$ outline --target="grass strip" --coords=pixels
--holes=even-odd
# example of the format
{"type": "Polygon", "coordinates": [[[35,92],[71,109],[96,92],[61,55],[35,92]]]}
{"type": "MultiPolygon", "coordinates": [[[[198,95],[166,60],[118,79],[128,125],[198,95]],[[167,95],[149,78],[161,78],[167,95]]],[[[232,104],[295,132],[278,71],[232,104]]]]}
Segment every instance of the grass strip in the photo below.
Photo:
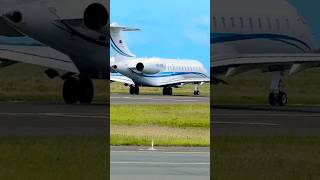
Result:
{"type": "Polygon", "coordinates": [[[211,168],[212,179],[227,180],[233,179],[242,180],[281,180],[285,179],[296,180],[300,180],[304,179],[313,180],[320,179],[320,173],[319,169],[320,165],[320,137],[223,137],[213,137],[211,146],[213,151],[211,152],[212,164],[211,168]]]}
{"type": "Polygon", "coordinates": [[[107,172],[108,174],[106,155],[108,149],[106,138],[100,137],[0,137],[0,150],[1,154],[0,159],[0,179],[21,180],[21,179],[28,180],[54,180],[58,179],[65,180],[80,180],[103,179],[107,179],[107,172]]]}

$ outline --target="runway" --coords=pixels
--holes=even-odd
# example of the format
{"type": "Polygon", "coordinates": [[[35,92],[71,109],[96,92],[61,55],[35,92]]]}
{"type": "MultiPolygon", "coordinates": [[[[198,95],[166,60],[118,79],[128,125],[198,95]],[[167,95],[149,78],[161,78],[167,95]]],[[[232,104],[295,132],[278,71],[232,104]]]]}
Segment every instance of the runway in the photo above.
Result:
{"type": "Polygon", "coordinates": [[[268,136],[320,136],[320,107],[310,106],[312,107],[298,106],[280,107],[258,106],[212,106],[211,121],[212,133],[214,136],[225,135],[232,135],[268,136]]]}
{"type": "Polygon", "coordinates": [[[159,147],[154,151],[147,150],[147,147],[111,147],[111,180],[150,180],[148,179],[156,180],[204,180],[208,180],[210,176],[210,165],[209,148],[169,148],[159,147]]]}
{"type": "Polygon", "coordinates": [[[0,102],[0,136],[30,136],[75,135],[105,135],[107,134],[106,130],[108,118],[107,119],[108,106],[105,104],[77,105],[56,104],[46,103],[12,102],[0,102]]]}
{"type": "Polygon", "coordinates": [[[181,104],[200,103],[209,103],[210,101],[210,97],[206,97],[184,96],[172,96],[152,95],[137,95],[139,96],[132,95],[128,95],[112,94],[110,98],[110,101],[111,105],[114,104],[181,104]]]}

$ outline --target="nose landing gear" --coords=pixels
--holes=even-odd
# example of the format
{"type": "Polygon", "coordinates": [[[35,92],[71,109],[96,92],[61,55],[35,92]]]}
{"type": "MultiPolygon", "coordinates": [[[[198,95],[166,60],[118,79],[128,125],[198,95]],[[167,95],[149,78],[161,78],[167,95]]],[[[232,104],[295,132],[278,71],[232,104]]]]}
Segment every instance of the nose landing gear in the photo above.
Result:
{"type": "Polygon", "coordinates": [[[199,91],[200,87],[200,84],[195,84],[194,89],[194,95],[196,96],[200,96],[200,89],[199,91]]]}
{"type": "Polygon", "coordinates": [[[287,104],[288,100],[287,94],[284,91],[283,74],[283,72],[281,71],[277,71],[272,73],[271,87],[271,91],[269,95],[268,100],[270,105],[273,106],[279,105],[280,106],[284,106],[287,104]]]}

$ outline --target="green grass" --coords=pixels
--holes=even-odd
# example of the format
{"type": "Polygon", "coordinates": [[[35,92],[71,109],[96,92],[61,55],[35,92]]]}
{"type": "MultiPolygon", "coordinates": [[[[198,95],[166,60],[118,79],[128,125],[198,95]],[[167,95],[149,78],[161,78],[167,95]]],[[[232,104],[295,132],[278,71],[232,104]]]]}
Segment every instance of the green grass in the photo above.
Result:
{"type": "MultiPolygon", "coordinates": [[[[127,86],[125,86],[121,83],[111,83],[110,85],[110,89],[111,93],[116,94],[129,94],[129,87],[127,86]]],[[[184,95],[193,96],[193,92],[194,88],[192,85],[186,85],[179,88],[173,88],[173,95],[184,95]]],[[[162,95],[162,88],[156,87],[140,87],[140,94],[147,95],[162,95]]],[[[205,84],[200,87],[201,96],[209,96],[210,94],[210,86],[209,84],[205,84]]]]}
{"type": "Polygon", "coordinates": [[[111,135],[111,145],[150,145],[151,139],[155,139],[155,144],[161,146],[207,146],[210,144],[209,140],[210,122],[210,108],[208,104],[190,104],[192,105],[172,104],[168,105],[164,104],[165,105],[112,105],[110,113],[111,135]]]}
{"type": "Polygon", "coordinates": [[[158,137],[152,138],[147,136],[141,137],[137,137],[130,135],[111,135],[111,144],[115,146],[126,145],[148,146],[151,146],[152,139],[154,142],[154,146],[174,146],[195,147],[207,147],[209,142],[208,141],[209,138],[202,139],[194,138],[182,138],[162,137],[158,137]]]}
{"type": "Polygon", "coordinates": [[[315,180],[320,179],[320,173],[319,169],[320,165],[320,137],[213,137],[211,146],[213,151],[211,152],[212,164],[211,169],[212,179],[217,180],[281,180],[285,179],[296,180],[315,180]]]}
{"type": "Polygon", "coordinates": [[[17,137],[0,137],[0,150],[1,154],[0,159],[0,179],[23,180],[74,180],[107,179],[108,175],[107,161],[106,156],[108,149],[106,138],[98,137],[17,137]]]}
{"type": "Polygon", "coordinates": [[[209,120],[210,118],[210,108],[208,104],[192,104],[188,105],[180,104],[172,104],[174,105],[166,104],[157,104],[153,105],[112,105],[110,113],[111,125],[155,125],[171,127],[178,127],[182,128],[191,127],[196,127],[209,128],[210,124],[209,120]]]}

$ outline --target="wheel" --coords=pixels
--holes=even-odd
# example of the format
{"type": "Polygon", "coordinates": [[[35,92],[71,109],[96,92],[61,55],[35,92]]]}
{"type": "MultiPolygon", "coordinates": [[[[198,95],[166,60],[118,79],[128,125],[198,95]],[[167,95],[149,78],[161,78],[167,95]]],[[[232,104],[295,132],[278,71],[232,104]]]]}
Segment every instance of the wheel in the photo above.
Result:
{"type": "Polygon", "coordinates": [[[288,100],[287,95],[285,92],[279,92],[278,97],[277,95],[277,99],[279,106],[285,106],[286,105],[288,100]]]}
{"type": "Polygon", "coordinates": [[[93,99],[94,95],[94,89],[93,84],[91,80],[92,79],[84,78],[80,78],[79,83],[79,93],[78,100],[80,103],[87,104],[91,103],[93,99]]]}
{"type": "Polygon", "coordinates": [[[68,77],[70,78],[65,79],[63,87],[63,97],[64,101],[68,104],[72,104],[77,103],[79,95],[78,91],[79,89],[79,83],[77,79],[73,77],[68,77]]]}
{"type": "Polygon", "coordinates": [[[163,95],[167,95],[168,93],[167,87],[164,87],[163,90],[163,95]]]}
{"type": "Polygon", "coordinates": [[[172,89],[173,88],[169,87],[167,89],[167,95],[171,96],[173,93],[172,89]]]}
{"type": "Polygon", "coordinates": [[[268,99],[270,105],[272,106],[276,106],[277,104],[277,99],[275,94],[274,93],[270,93],[268,99]]]}
{"type": "Polygon", "coordinates": [[[130,91],[129,91],[131,95],[134,95],[135,93],[135,88],[132,86],[130,86],[130,91]]]}
{"type": "Polygon", "coordinates": [[[135,95],[139,95],[139,91],[140,93],[139,89],[139,88],[140,87],[136,86],[134,88],[134,93],[135,95]]]}
{"type": "Polygon", "coordinates": [[[198,91],[194,91],[194,95],[197,96],[201,95],[200,94],[200,91],[196,90],[198,91]]]}

